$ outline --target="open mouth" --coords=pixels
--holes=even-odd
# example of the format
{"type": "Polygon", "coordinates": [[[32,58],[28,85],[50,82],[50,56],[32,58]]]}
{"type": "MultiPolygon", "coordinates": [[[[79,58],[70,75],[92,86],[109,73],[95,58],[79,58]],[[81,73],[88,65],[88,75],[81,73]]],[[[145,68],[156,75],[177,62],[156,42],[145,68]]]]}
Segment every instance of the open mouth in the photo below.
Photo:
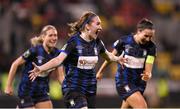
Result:
{"type": "Polygon", "coordinates": [[[55,45],[56,43],[56,41],[52,41],[51,43],[50,41],[50,44],[55,45]]]}
{"type": "Polygon", "coordinates": [[[96,35],[98,35],[98,33],[102,30],[100,29],[99,28],[96,32],[96,35]]]}

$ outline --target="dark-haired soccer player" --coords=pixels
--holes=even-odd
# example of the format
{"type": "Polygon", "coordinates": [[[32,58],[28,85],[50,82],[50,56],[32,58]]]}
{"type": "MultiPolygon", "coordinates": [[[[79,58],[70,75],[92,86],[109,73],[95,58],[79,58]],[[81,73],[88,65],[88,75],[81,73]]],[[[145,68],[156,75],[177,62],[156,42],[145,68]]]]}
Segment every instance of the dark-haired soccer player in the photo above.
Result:
{"type": "MultiPolygon", "coordinates": [[[[153,25],[153,23],[149,20],[145,18],[144,17],[137,25],[137,31],[135,34],[131,34],[127,36],[122,37],[114,43],[114,49],[112,53],[115,55],[123,55],[123,57],[127,58],[127,63],[124,63],[124,66],[123,66],[119,64],[115,79],[116,79],[116,85],[117,91],[120,97],[123,101],[121,108],[127,108],[130,106],[133,108],[147,108],[147,104],[143,96],[143,93],[146,87],[146,83],[152,76],[151,71],[152,73],[152,69],[156,54],[156,47],[154,43],[151,40],[154,35],[155,31],[153,25]]],[[[104,68],[108,63],[109,62],[105,61],[99,70],[97,74],[97,79],[103,78],[102,77],[102,71],[104,68]]]]}

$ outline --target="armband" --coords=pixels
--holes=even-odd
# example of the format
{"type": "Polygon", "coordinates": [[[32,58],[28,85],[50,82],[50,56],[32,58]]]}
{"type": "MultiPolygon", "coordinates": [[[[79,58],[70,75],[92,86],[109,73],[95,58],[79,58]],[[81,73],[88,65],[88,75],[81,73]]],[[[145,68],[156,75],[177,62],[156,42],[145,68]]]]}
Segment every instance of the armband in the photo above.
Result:
{"type": "Polygon", "coordinates": [[[153,56],[148,55],[146,61],[146,63],[153,64],[155,59],[155,57],[153,56]]]}

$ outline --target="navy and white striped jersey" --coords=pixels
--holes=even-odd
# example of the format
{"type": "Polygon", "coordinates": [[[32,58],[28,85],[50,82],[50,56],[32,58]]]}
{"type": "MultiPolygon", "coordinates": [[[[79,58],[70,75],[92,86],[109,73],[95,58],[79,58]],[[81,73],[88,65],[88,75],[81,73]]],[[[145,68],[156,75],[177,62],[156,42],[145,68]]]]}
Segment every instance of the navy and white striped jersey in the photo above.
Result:
{"type": "Polygon", "coordinates": [[[80,37],[80,33],[77,33],[69,39],[62,49],[61,53],[62,52],[64,52],[68,55],[63,64],[65,66],[65,70],[66,74],[65,79],[63,82],[63,92],[70,91],[76,91],[80,92],[84,94],[96,94],[96,83],[97,83],[95,70],[95,66],[98,61],[98,55],[102,53],[105,53],[106,50],[102,41],[98,38],[89,42],[86,41],[80,37]]]}
{"type": "Polygon", "coordinates": [[[122,54],[120,53],[124,52],[124,57],[128,58],[128,62],[125,64],[124,69],[122,69],[120,64],[118,64],[118,70],[116,74],[116,84],[122,84],[135,83],[141,81],[141,76],[140,76],[144,69],[145,63],[147,56],[155,56],[156,54],[156,48],[155,44],[151,41],[146,44],[142,45],[136,43],[133,37],[133,35],[130,35],[123,37],[116,41],[113,46],[117,50],[118,54],[122,54]]]}
{"type": "Polygon", "coordinates": [[[37,45],[39,46],[32,47],[25,52],[22,56],[25,61],[26,61],[25,64],[24,68],[22,72],[22,78],[19,86],[18,95],[19,97],[28,96],[34,97],[42,95],[47,95],[49,91],[49,84],[48,86],[49,80],[49,73],[54,69],[49,70],[45,72],[44,72],[37,77],[33,82],[31,82],[28,76],[29,76],[29,74],[28,72],[33,69],[32,61],[33,62],[38,66],[42,65],[50,60],[55,57],[59,55],[60,51],[56,48],[55,48],[48,54],[45,50],[42,45],[37,45]]]}

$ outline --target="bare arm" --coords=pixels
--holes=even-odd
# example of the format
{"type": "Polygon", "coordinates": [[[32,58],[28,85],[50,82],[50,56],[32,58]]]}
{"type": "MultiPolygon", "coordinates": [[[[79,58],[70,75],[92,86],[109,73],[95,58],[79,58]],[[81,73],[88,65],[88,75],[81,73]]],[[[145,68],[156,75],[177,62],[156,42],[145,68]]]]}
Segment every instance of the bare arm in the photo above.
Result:
{"type": "Polygon", "coordinates": [[[7,82],[5,90],[5,93],[9,95],[12,95],[13,91],[12,86],[15,75],[17,70],[19,66],[25,63],[25,60],[21,57],[18,58],[12,63],[9,73],[7,82]]]}
{"type": "Polygon", "coordinates": [[[62,83],[64,79],[64,70],[65,70],[63,66],[59,66],[55,71],[56,73],[56,77],[60,84],[62,84],[62,83]]]}
{"type": "Polygon", "coordinates": [[[38,75],[44,71],[45,71],[52,68],[59,66],[65,59],[67,56],[67,54],[63,52],[61,52],[58,56],[52,59],[46,63],[40,66],[38,66],[34,63],[33,62],[34,68],[34,69],[29,72],[32,74],[29,75],[30,79],[30,80],[34,81],[34,80],[38,75]]]}
{"type": "MultiPolygon", "coordinates": [[[[96,75],[97,80],[98,79],[101,79],[102,77],[103,71],[105,67],[109,65],[110,62],[106,60],[104,62],[98,71],[96,75]]],[[[116,55],[117,54],[117,50],[115,48],[112,52],[113,55],[116,55]]]]}
{"type": "Polygon", "coordinates": [[[114,52],[116,51],[117,54],[117,51],[116,50],[114,51],[114,49],[112,53],[111,52],[107,51],[103,54],[102,53],[102,57],[106,59],[106,61],[112,61],[117,62],[119,59],[119,57],[115,56],[113,53],[114,52]]]}
{"type": "Polygon", "coordinates": [[[40,66],[39,67],[40,71],[42,72],[55,67],[59,66],[64,60],[67,56],[67,54],[66,54],[63,52],[61,53],[56,57],[52,59],[46,63],[40,66]]]}
{"type": "Polygon", "coordinates": [[[150,59],[148,56],[145,64],[145,69],[143,73],[141,74],[142,76],[142,80],[147,81],[150,79],[151,79],[152,75],[152,71],[153,65],[155,58],[154,56],[150,56],[150,59]]]}

